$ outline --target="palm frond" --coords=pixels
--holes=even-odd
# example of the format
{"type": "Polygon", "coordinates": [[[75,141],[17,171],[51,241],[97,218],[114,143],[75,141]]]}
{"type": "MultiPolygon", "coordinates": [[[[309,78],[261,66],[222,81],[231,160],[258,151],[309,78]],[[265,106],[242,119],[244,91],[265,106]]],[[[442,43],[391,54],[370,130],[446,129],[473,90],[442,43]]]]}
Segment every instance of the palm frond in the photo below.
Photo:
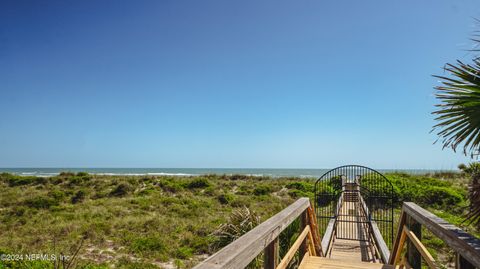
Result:
{"type": "Polygon", "coordinates": [[[447,64],[445,70],[452,76],[434,76],[441,79],[442,85],[436,87],[436,97],[441,103],[436,105],[437,110],[432,113],[436,116],[435,120],[438,122],[433,128],[442,143],[444,148],[451,147],[454,151],[463,144],[463,151],[465,155],[469,154],[473,155],[478,153],[480,149],[480,59],[473,59],[473,64],[466,64],[458,60],[456,65],[451,64],[447,64]]]}

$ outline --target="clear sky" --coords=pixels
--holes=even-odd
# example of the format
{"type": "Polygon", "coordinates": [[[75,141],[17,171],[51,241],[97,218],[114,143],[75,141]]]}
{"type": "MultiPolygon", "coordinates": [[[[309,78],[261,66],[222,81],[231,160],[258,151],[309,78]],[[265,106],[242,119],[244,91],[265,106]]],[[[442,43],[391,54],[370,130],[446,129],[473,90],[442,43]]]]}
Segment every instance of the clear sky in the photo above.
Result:
{"type": "Polygon", "coordinates": [[[443,74],[444,63],[471,59],[469,37],[480,28],[473,18],[480,18],[480,0],[334,1],[224,1],[196,0],[184,1],[0,1],[0,167],[93,167],[326,168],[349,163],[363,164],[377,168],[417,168],[454,169],[458,163],[469,161],[462,154],[442,149],[430,131],[433,124],[434,86],[439,84],[432,74],[443,74]]]}

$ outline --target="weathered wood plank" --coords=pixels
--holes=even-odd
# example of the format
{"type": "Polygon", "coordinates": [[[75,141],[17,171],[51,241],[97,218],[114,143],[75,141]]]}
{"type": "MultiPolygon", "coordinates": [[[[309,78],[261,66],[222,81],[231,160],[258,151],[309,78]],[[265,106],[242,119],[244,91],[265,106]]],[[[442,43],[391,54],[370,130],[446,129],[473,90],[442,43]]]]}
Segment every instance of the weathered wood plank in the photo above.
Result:
{"type": "Polygon", "coordinates": [[[401,257],[401,253],[407,236],[404,230],[404,225],[401,226],[402,230],[398,233],[399,239],[397,240],[398,244],[396,250],[395,248],[394,256],[391,258],[394,260],[390,261],[390,264],[397,265],[398,265],[400,261],[400,266],[405,264],[405,257],[401,257]]]}
{"type": "Polygon", "coordinates": [[[371,223],[373,239],[374,239],[376,245],[381,257],[383,263],[388,263],[388,262],[390,258],[390,252],[386,243],[383,238],[376,222],[372,220],[371,223]]]}
{"type": "Polygon", "coordinates": [[[469,261],[473,265],[480,268],[480,240],[471,235],[452,224],[451,224],[412,202],[406,202],[403,206],[403,211],[407,214],[412,217],[418,222],[423,225],[436,236],[441,239],[451,248],[457,253],[461,253],[462,257],[469,261]]]}
{"type": "Polygon", "coordinates": [[[394,264],[397,262],[394,260],[400,257],[396,255],[399,255],[398,250],[402,246],[403,242],[401,242],[401,237],[403,230],[403,226],[405,225],[406,221],[406,213],[402,210],[401,215],[397,230],[396,239],[393,246],[392,251],[393,255],[391,255],[388,263],[390,264],[394,264]]]}
{"type": "MultiPolygon", "coordinates": [[[[307,227],[309,227],[308,223],[308,219],[307,210],[306,210],[301,214],[300,219],[301,223],[299,232],[301,232],[307,227]]],[[[308,245],[306,240],[303,240],[301,243],[299,250],[300,257],[303,257],[308,251],[308,245]]]]}
{"type": "Polygon", "coordinates": [[[321,241],[318,230],[317,218],[316,217],[314,208],[312,204],[312,202],[307,210],[309,218],[309,225],[311,226],[311,230],[313,238],[314,248],[315,246],[316,254],[319,256],[324,256],[323,251],[321,247],[321,241]]]}
{"type": "Polygon", "coordinates": [[[462,254],[457,253],[456,256],[456,258],[455,269],[475,269],[476,267],[464,258],[460,255],[462,254]]]}
{"type": "Polygon", "coordinates": [[[410,241],[414,244],[416,248],[420,253],[431,269],[436,269],[437,267],[434,259],[426,248],[412,231],[411,231],[406,227],[404,227],[405,231],[405,234],[409,237],[410,241]]]}
{"type": "MultiPolygon", "coordinates": [[[[419,251],[412,241],[413,240],[408,240],[407,243],[407,259],[410,264],[411,264],[412,268],[413,269],[421,269],[422,266],[421,261],[421,255],[419,251]]],[[[407,214],[406,224],[404,228],[406,228],[413,232],[420,241],[421,239],[421,229],[422,227],[420,223],[410,215],[407,214]]]]}
{"type": "Polygon", "coordinates": [[[323,236],[321,245],[324,253],[324,256],[327,256],[330,246],[331,242],[333,238],[333,234],[335,229],[336,220],[335,219],[331,219],[328,224],[325,232],[323,236]]]}
{"type": "Polygon", "coordinates": [[[312,236],[312,231],[311,227],[310,227],[308,235],[308,242],[309,250],[308,254],[309,253],[313,256],[317,256],[316,249],[314,243],[313,234],[312,236]]]}
{"type": "MultiPolygon", "coordinates": [[[[388,263],[390,256],[390,252],[387,245],[384,240],[382,235],[375,221],[371,220],[370,224],[372,229],[373,238],[378,249],[383,263],[388,263]]],[[[359,199],[363,209],[367,217],[370,215],[369,210],[362,196],[362,195],[359,194],[359,199]]]]}
{"type": "Polygon", "coordinates": [[[300,198],[291,205],[244,235],[205,260],[205,261],[194,267],[196,269],[218,269],[216,268],[233,269],[243,268],[246,266],[256,257],[289,225],[309,207],[310,203],[308,198],[300,198]]]}

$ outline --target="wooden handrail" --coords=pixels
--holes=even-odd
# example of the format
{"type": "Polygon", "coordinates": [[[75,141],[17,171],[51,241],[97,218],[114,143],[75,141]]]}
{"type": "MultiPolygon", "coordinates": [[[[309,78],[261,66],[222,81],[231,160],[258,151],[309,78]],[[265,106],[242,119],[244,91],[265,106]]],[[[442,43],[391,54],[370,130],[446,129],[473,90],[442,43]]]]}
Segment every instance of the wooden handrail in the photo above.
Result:
{"type": "MultiPolygon", "coordinates": [[[[370,222],[373,238],[375,245],[376,249],[379,251],[380,257],[383,263],[387,263],[390,257],[390,252],[386,243],[385,242],[383,237],[375,221],[371,220],[370,221],[370,222]]],[[[358,196],[363,209],[368,218],[370,213],[370,212],[361,194],[359,192],[358,196]]]]}
{"type": "MultiPolygon", "coordinates": [[[[283,230],[287,227],[296,219],[308,213],[307,209],[311,206],[308,198],[301,198],[266,221],[262,223],[253,229],[214,254],[198,265],[193,269],[220,269],[229,268],[236,269],[245,267],[259,255],[263,251],[278,244],[273,244],[283,230]]],[[[264,267],[272,268],[276,268],[276,262],[264,267]]],[[[307,223],[305,226],[309,228],[307,223]]],[[[313,243],[313,239],[309,240],[313,243]]]]}
{"type": "Polygon", "coordinates": [[[324,256],[327,256],[328,252],[329,252],[332,241],[334,237],[334,236],[336,221],[335,219],[331,219],[328,224],[326,228],[325,232],[322,239],[321,246],[324,253],[324,256]]]}
{"type": "Polygon", "coordinates": [[[339,197],[335,211],[335,218],[331,219],[328,223],[322,238],[321,244],[322,252],[323,250],[323,255],[321,256],[326,256],[329,251],[335,233],[336,219],[340,212],[341,206],[343,202],[344,193],[342,192],[339,197]]]}
{"type": "MultiPolygon", "coordinates": [[[[419,238],[421,234],[417,235],[408,229],[407,224],[415,223],[415,225],[422,225],[433,234],[443,241],[453,250],[459,255],[462,260],[463,264],[467,264],[462,268],[471,268],[476,267],[480,268],[480,240],[457,227],[449,223],[414,203],[408,202],[404,202],[402,209],[402,213],[396,239],[392,251],[393,255],[390,256],[389,264],[393,264],[398,263],[401,258],[400,254],[407,237],[415,247],[431,268],[435,268],[433,262],[429,264],[429,260],[434,260],[428,252],[423,246],[419,238]]],[[[412,257],[417,260],[420,257],[412,257]]],[[[415,265],[410,261],[409,262],[415,267],[415,265]]],[[[422,229],[418,229],[417,233],[422,229]]]]}

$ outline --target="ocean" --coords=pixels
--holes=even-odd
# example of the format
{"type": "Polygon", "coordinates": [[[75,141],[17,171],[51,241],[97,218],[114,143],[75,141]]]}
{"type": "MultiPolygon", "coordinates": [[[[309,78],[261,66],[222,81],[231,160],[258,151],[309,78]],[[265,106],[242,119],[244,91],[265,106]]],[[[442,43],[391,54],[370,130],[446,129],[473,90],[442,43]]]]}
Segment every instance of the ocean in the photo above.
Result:
{"type": "MultiPolygon", "coordinates": [[[[257,176],[282,177],[293,177],[316,178],[321,176],[331,169],[273,169],[251,168],[0,168],[0,173],[4,172],[22,175],[30,175],[42,177],[46,177],[58,175],[61,171],[78,172],[87,172],[92,174],[109,175],[128,175],[132,176],[149,175],[191,176],[209,174],[237,174],[257,176]]],[[[422,174],[436,172],[451,171],[453,170],[439,170],[417,169],[379,169],[378,171],[383,173],[394,172],[404,172],[412,174],[422,174]]]]}

